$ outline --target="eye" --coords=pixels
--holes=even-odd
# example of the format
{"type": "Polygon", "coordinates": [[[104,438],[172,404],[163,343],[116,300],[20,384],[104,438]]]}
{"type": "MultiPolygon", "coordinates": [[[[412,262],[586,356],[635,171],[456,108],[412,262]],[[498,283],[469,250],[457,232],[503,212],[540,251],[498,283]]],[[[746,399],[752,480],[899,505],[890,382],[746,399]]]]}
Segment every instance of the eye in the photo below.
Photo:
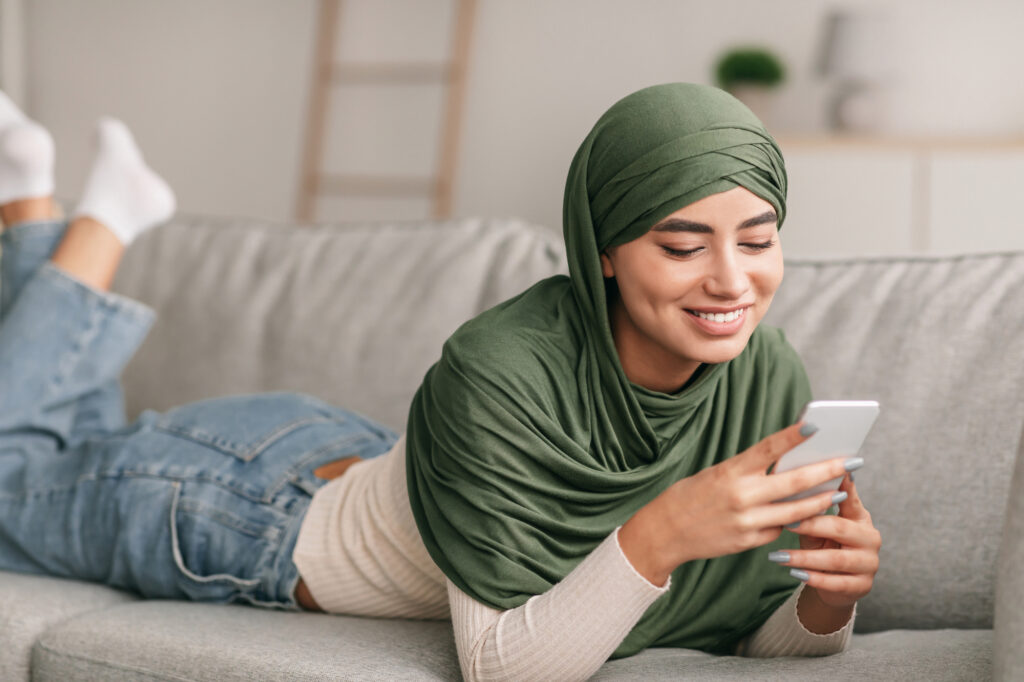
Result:
{"type": "Polygon", "coordinates": [[[661,247],[670,255],[674,256],[683,257],[690,256],[702,250],[702,247],[686,250],[677,250],[666,246],[661,247]]]}
{"type": "Polygon", "coordinates": [[[775,239],[770,239],[764,242],[746,243],[740,245],[752,249],[756,251],[763,251],[772,247],[775,243],[775,239]]]}

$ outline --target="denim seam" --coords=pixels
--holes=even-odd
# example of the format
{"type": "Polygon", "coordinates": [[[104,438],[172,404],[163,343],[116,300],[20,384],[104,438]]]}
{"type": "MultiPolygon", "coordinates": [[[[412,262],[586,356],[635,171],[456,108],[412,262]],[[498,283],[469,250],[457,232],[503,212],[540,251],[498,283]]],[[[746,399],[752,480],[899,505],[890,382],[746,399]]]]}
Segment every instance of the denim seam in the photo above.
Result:
{"type": "Polygon", "coordinates": [[[256,444],[247,448],[243,448],[233,441],[202,429],[171,424],[154,423],[152,428],[175,435],[183,436],[214,448],[247,462],[252,460],[271,444],[282,437],[287,433],[304,425],[329,421],[327,417],[302,417],[281,425],[256,444]]]}
{"type": "Polygon", "coordinates": [[[288,485],[292,485],[308,493],[304,488],[295,484],[300,477],[299,471],[305,468],[312,462],[323,456],[330,454],[332,458],[324,463],[328,463],[338,458],[343,448],[366,436],[364,432],[360,432],[339,437],[309,452],[294,462],[293,466],[286,470],[275,480],[268,485],[264,499],[269,501],[288,485]]]}
{"type": "Polygon", "coordinates": [[[211,520],[221,525],[235,530],[248,536],[258,539],[273,542],[279,539],[281,531],[275,526],[265,526],[263,532],[252,530],[252,526],[257,524],[247,523],[239,517],[215,506],[209,505],[194,499],[182,498],[179,505],[180,509],[192,514],[202,515],[211,520]]]}
{"type": "Polygon", "coordinates": [[[178,475],[161,474],[152,472],[144,472],[124,471],[126,472],[82,476],[78,481],[91,479],[110,478],[151,478],[174,481],[178,483],[197,482],[210,483],[218,486],[251,502],[262,503],[266,501],[263,496],[252,495],[240,489],[232,487],[221,480],[212,477],[208,474],[178,475]]]}
{"type": "Polygon", "coordinates": [[[59,391],[86,353],[84,347],[99,335],[100,316],[90,309],[87,320],[87,326],[76,334],[70,348],[65,351],[56,362],[56,371],[46,386],[46,395],[40,404],[44,404],[50,397],[59,391]]]}
{"type": "Polygon", "coordinates": [[[284,586],[284,605],[294,610],[303,611],[294,594],[301,576],[298,571],[298,567],[294,563],[292,557],[302,525],[309,507],[309,501],[307,501],[306,507],[301,514],[295,514],[291,517],[283,535],[284,539],[278,549],[278,555],[272,567],[271,575],[276,576],[275,590],[279,590],[283,572],[288,571],[294,573],[294,577],[289,579],[284,586]]]}
{"type": "Polygon", "coordinates": [[[156,318],[156,311],[148,305],[124,295],[111,291],[105,291],[91,287],[56,265],[50,260],[46,260],[40,266],[39,270],[67,291],[77,294],[83,292],[92,303],[126,315],[140,322],[150,322],[156,318]]]}
{"type": "Polygon", "coordinates": [[[226,485],[223,481],[212,478],[208,475],[178,475],[131,471],[127,471],[84,474],[76,478],[74,482],[61,486],[42,489],[38,488],[15,495],[0,495],[0,502],[20,500],[56,493],[65,493],[72,492],[82,482],[106,479],[130,478],[137,479],[155,479],[174,482],[178,484],[188,482],[202,482],[216,485],[251,502],[258,503],[267,503],[265,497],[252,495],[226,485]]]}
{"type": "Polygon", "coordinates": [[[172,484],[173,489],[171,506],[168,520],[170,528],[173,560],[179,570],[188,579],[203,584],[218,582],[226,582],[237,586],[242,589],[252,589],[260,584],[261,579],[245,579],[225,573],[215,574],[208,576],[201,576],[188,569],[185,565],[180,549],[176,517],[181,491],[181,481],[172,484]]]}
{"type": "Polygon", "coordinates": [[[23,241],[36,240],[46,241],[46,236],[52,240],[53,232],[62,233],[67,229],[67,222],[63,220],[34,220],[21,222],[6,227],[0,231],[0,238],[12,244],[18,244],[23,241]]]}

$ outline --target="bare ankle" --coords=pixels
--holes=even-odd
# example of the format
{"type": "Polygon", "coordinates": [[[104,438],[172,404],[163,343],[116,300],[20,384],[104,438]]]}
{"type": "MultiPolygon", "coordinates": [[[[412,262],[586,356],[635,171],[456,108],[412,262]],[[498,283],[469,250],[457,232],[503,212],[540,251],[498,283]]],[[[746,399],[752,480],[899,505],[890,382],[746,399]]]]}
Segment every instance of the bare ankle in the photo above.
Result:
{"type": "Polygon", "coordinates": [[[83,282],[97,289],[109,291],[125,248],[118,238],[103,224],[89,217],[78,217],[71,222],[61,241],[54,251],[50,259],[54,264],[83,282]]]}
{"type": "Polygon", "coordinates": [[[52,196],[36,197],[12,201],[0,206],[0,218],[5,226],[9,227],[22,222],[42,220],[48,220],[60,217],[59,208],[53,200],[52,196]]]}

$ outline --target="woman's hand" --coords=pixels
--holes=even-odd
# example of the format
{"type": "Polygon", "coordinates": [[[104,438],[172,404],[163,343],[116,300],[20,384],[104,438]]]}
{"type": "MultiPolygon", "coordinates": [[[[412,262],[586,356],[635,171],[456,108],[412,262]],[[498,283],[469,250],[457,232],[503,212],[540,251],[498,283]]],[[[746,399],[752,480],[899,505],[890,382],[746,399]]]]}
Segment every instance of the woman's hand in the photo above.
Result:
{"type": "Polygon", "coordinates": [[[619,530],[619,543],[624,553],[638,572],[654,584],[663,585],[676,567],[687,561],[736,553],[767,544],[780,536],[785,525],[813,517],[831,506],[833,492],[829,491],[793,501],[774,502],[846,474],[844,456],[778,473],[767,474],[768,469],[784,454],[808,438],[800,433],[802,424],[798,423],[775,433],[735,456],[674,483],[633,515],[619,530]]]}
{"type": "Polygon", "coordinates": [[[880,533],[872,524],[871,517],[860,499],[851,476],[847,473],[840,486],[840,491],[845,491],[849,496],[840,503],[838,515],[813,516],[802,521],[793,531],[800,534],[800,550],[789,551],[790,559],[780,564],[804,570],[809,576],[807,585],[814,588],[820,600],[827,605],[838,608],[851,605],[869,593],[879,566],[880,533]]]}

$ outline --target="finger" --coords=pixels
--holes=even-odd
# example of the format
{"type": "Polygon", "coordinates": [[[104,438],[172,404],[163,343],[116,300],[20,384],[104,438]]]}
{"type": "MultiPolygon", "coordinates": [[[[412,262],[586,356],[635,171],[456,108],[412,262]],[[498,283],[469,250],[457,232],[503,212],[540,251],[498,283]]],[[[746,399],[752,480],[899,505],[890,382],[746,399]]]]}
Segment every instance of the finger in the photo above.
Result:
{"type": "Polygon", "coordinates": [[[869,523],[831,515],[822,515],[804,519],[794,528],[786,528],[798,534],[804,534],[832,540],[845,547],[861,547],[875,549],[881,547],[881,538],[879,532],[869,523]]]}
{"type": "Polygon", "coordinates": [[[879,564],[878,555],[870,550],[854,549],[824,549],[814,550],[795,549],[769,553],[769,559],[781,565],[809,570],[854,574],[869,574],[873,575],[877,572],[879,564]],[[776,561],[776,559],[783,559],[788,556],[788,560],[776,561]]]}
{"type": "Polygon", "coordinates": [[[837,457],[831,459],[804,465],[784,472],[771,474],[752,484],[750,493],[753,503],[760,504],[781,500],[814,487],[825,482],[842,478],[847,473],[844,464],[847,458],[837,457]]]}
{"type": "MultiPolygon", "coordinates": [[[[801,442],[807,440],[813,432],[806,436],[801,434],[801,429],[805,426],[805,422],[798,422],[766,437],[754,445],[730,460],[747,473],[764,472],[783,455],[801,442]]],[[[812,427],[808,427],[805,432],[809,431],[812,427]]]]}
{"type": "Polygon", "coordinates": [[[785,502],[773,502],[765,503],[753,510],[760,526],[785,526],[822,513],[833,505],[832,498],[836,491],[825,491],[797,500],[785,502]]]}
{"type": "Polygon", "coordinates": [[[851,595],[853,599],[858,599],[869,592],[872,585],[873,579],[869,576],[861,574],[855,575],[832,574],[811,570],[803,571],[809,577],[805,582],[810,586],[820,590],[837,593],[851,595]]]}
{"type": "Polygon", "coordinates": [[[862,520],[868,518],[869,515],[860,498],[853,480],[852,472],[846,474],[840,486],[840,490],[847,492],[848,496],[844,501],[839,504],[839,516],[854,520],[862,520]]]}

